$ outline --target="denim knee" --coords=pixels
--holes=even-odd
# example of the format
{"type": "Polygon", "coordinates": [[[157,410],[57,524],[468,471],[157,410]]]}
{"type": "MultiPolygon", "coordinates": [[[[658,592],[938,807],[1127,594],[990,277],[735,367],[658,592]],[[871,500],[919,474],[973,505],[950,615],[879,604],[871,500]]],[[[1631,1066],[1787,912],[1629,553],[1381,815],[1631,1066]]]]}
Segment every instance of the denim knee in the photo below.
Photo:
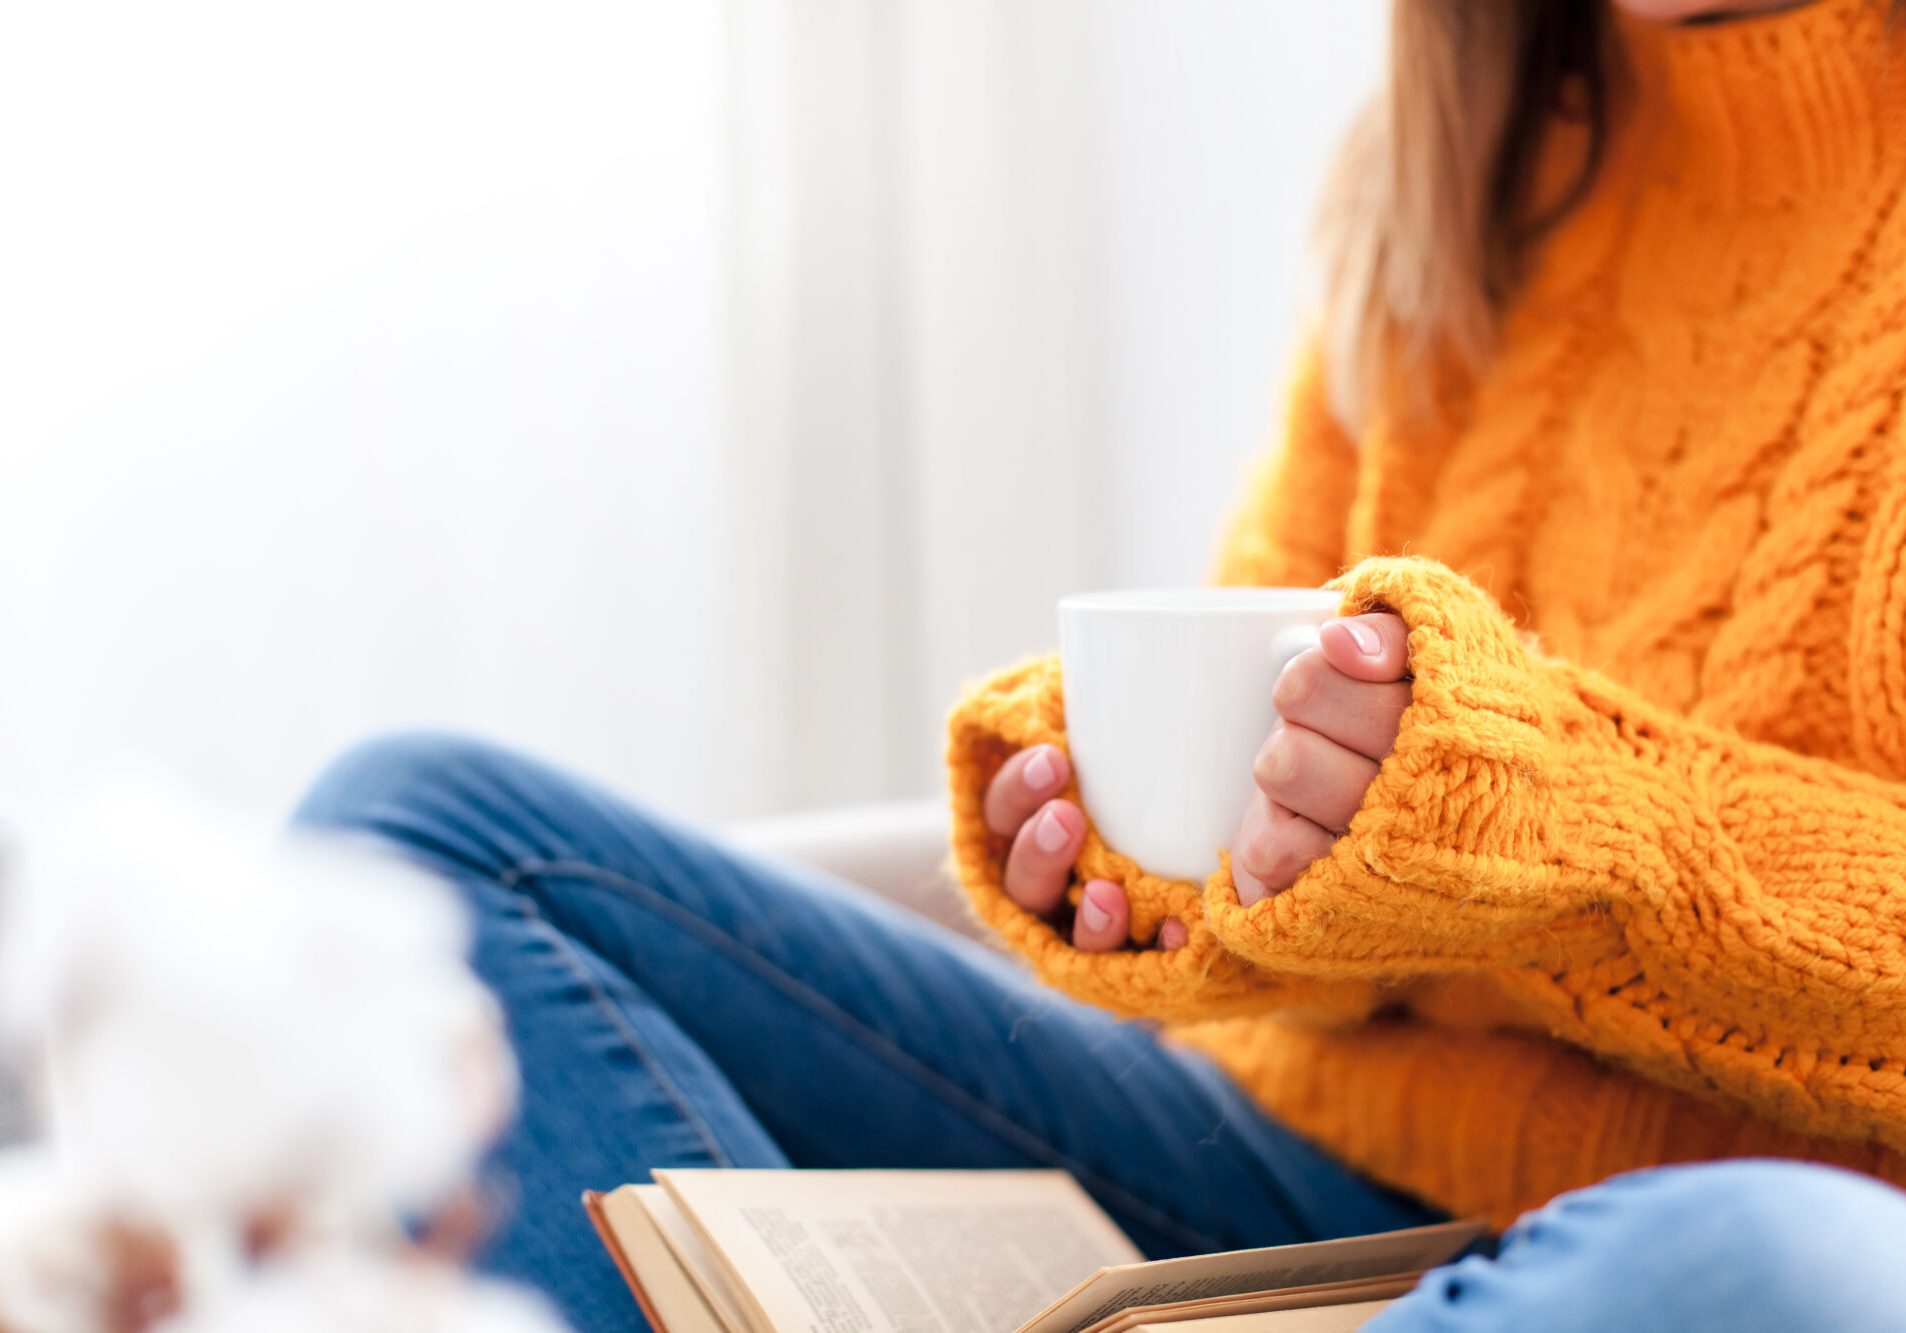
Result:
{"type": "Polygon", "coordinates": [[[465,836],[485,822],[471,816],[501,784],[510,765],[523,762],[501,746],[453,733],[407,730],[376,736],[349,747],[324,768],[293,814],[294,827],[318,832],[373,835],[427,861],[454,861],[456,868],[493,869],[489,837],[476,846],[465,836]]]}
{"type": "Polygon", "coordinates": [[[375,819],[377,810],[430,799],[431,794],[459,785],[471,770],[496,764],[505,752],[489,743],[456,733],[419,730],[383,733],[355,743],[337,755],[321,771],[296,808],[292,821],[299,826],[350,829],[375,819]]]}
{"type": "Polygon", "coordinates": [[[1862,1175],[1805,1163],[1752,1160],[1635,1172],[1565,1196],[1520,1220],[1505,1236],[1497,1259],[1471,1258],[1437,1271],[1370,1326],[1374,1333],[1479,1333],[1483,1330],[1724,1330],[1741,1333],[1820,1327],[1862,1333],[1906,1327],[1906,1283],[1898,1258],[1897,1237],[1906,1233],[1906,1194],[1862,1175]]]}

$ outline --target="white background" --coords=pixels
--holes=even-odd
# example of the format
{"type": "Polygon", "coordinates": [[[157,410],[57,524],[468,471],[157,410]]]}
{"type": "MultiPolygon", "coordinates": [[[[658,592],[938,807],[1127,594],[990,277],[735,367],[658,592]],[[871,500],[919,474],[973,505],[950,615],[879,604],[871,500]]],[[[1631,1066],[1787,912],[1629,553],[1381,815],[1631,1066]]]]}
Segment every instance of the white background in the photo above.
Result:
{"type": "Polygon", "coordinates": [[[1194,581],[1208,569],[1217,519],[1268,423],[1297,316],[1307,218],[1329,151],[1379,62],[1382,5],[1211,0],[523,0],[517,3],[63,3],[8,6],[0,42],[0,449],[0,791],[32,800],[130,752],[261,809],[282,809],[330,752],[382,728],[430,725],[482,731],[590,770],[649,801],[708,819],[934,790],[941,717],[960,680],[1051,643],[1051,598],[1077,586],[1194,581]]]}

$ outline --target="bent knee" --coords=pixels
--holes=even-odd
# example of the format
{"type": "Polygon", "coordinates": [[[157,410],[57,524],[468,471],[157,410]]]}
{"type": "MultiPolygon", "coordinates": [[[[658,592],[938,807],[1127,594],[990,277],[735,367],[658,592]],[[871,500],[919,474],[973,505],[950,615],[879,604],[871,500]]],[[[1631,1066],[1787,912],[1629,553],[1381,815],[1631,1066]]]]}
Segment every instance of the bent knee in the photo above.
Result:
{"type": "Polygon", "coordinates": [[[454,733],[419,730],[381,734],[352,745],[327,764],[300,803],[294,815],[294,824],[308,829],[378,833],[400,838],[420,813],[455,805],[515,760],[509,752],[490,743],[454,733]]]}
{"type": "Polygon", "coordinates": [[[1530,1231],[1538,1235],[1546,1220],[1577,1214],[1592,1217],[1597,1228],[1619,1236],[1617,1252],[1632,1262],[1646,1246],[1671,1236],[1678,1259],[1706,1267],[1757,1268],[1774,1282],[1790,1271],[1815,1281],[1837,1271],[1860,1272],[1894,1247],[1886,1238],[1906,1227],[1906,1194],[1869,1176],[1842,1169],[1791,1160],[1754,1159],[1637,1171],[1564,1197],[1511,1230],[1504,1251],[1530,1231]]]}
{"type": "Polygon", "coordinates": [[[1849,1330],[1888,1329],[1906,1295],[1891,1240],[1906,1229],[1906,1194],[1854,1172],[1789,1161],[1751,1160],[1635,1172],[1559,1198],[1520,1220],[1505,1236],[1497,1260],[1469,1259],[1436,1272],[1371,1327],[1384,1333],[1513,1329],[1768,1329],[1818,1326],[1849,1330]]]}

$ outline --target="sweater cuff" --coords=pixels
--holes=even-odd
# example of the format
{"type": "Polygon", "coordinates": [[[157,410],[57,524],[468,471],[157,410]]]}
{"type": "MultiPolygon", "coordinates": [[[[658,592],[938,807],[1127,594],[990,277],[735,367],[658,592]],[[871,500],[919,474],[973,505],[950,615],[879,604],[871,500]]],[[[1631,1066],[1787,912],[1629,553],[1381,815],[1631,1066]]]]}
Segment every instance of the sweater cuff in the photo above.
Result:
{"type": "MultiPolygon", "coordinates": [[[[1154,876],[1106,845],[1089,819],[1070,899],[1076,904],[1079,885],[1090,878],[1110,879],[1124,887],[1130,908],[1130,941],[1125,951],[1079,952],[1055,924],[1018,906],[1003,889],[1003,873],[1010,840],[993,833],[984,822],[985,789],[1012,753],[1043,743],[1066,750],[1060,668],[1055,656],[1023,663],[967,690],[949,721],[948,763],[952,808],[954,869],[979,919],[1026,959],[1039,979],[1088,1003],[1125,1016],[1180,1021],[1216,1018],[1275,1007],[1300,1011],[1325,1021],[1354,1019],[1372,1010],[1378,997],[1368,984],[1282,980],[1267,976],[1226,948],[1204,919],[1210,887],[1154,876]],[[1163,921],[1172,916],[1186,923],[1188,942],[1168,952],[1150,947],[1163,921]]],[[[1076,779],[1063,795],[1079,803],[1076,779]]]]}
{"type": "Polygon", "coordinates": [[[1392,611],[1408,625],[1412,692],[1392,753],[1384,760],[1346,834],[1287,891],[1244,908],[1227,877],[1215,879],[1206,892],[1206,918],[1228,949],[1278,973],[1387,981],[1549,958],[1561,940],[1581,944],[1581,932],[1563,928],[1571,914],[1593,934],[1593,904],[1605,882],[1594,871],[1609,838],[1631,839],[1591,809],[1601,759],[1593,746],[1575,747],[1570,738],[1608,725],[1585,704],[1564,669],[1536,658],[1508,619],[1479,588],[1438,564],[1414,558],[1368,559],[1338,580],[1346,614],[1392,611]]]}

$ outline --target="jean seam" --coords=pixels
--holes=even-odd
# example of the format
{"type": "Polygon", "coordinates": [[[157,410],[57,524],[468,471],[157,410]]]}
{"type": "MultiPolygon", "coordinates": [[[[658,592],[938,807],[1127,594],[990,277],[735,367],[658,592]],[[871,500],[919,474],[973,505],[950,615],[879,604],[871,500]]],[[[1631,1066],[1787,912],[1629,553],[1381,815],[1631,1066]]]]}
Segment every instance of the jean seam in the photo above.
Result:
{"type": "MultiPolygon", "coordinates": [[[[718,1167],[733,1167],[733,1160],[721,1146],[708,1123],[673,1079],[647,1049],[637,1033],[577,950],[575,941],[546,918],[533,900],[520,893],[512,893],[512,900],[527,922],[551,939],[564,966],[578,979],[592,1003],[607,1019],[616,1035],[652,1078],[686,1124],[692,1128],[718,1167]]],[[[516,874],[507,871],[500,881],[506,889],[515,889],[516,874]]]]}
{"type": "Polygon", "coordinates": [[[649,907],[708,944],[827,1022],[855,1044],[961,1111],[973,1123],[1018,1150],[1064,1167],[1155,1229],[1172,1236],[1195,1252],[1222,1247],[1221,1242],[1162,1212],[1017,1123],[875,1031],[819,993],[772,964],[703,917],[682,907],[666,894],[629,875],[587,862],[530,858],[517,863],[504,873],[504,882],[511,885],[525,878],[559,878],[573,880],[607,892],[644,897],[649,907]]]}

